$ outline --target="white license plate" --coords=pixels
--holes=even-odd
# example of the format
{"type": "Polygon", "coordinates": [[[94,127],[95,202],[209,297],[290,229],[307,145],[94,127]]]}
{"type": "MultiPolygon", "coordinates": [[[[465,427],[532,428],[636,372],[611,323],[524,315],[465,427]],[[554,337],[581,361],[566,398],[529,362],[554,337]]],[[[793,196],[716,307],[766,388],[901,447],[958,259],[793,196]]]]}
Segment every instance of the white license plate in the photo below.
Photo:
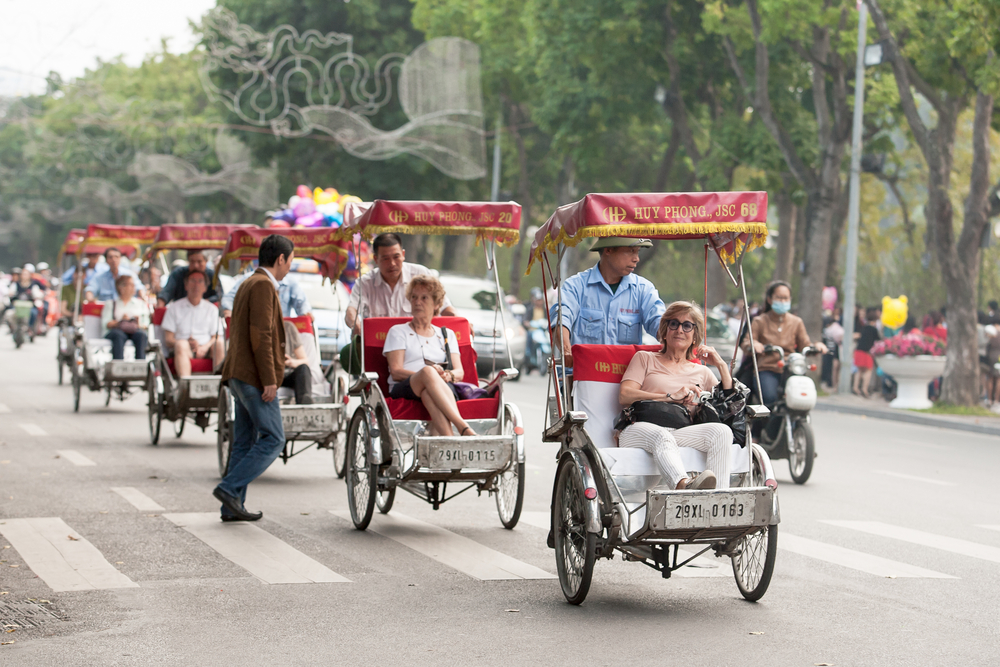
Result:
{"type": "Polygon", "coordinates": [[[500,446],[480,445],[473,445],[444,445],[431,448],[431,459],[429,467],[441,469],[482,468],[490,469],[496,468],[505,463],[504,449],[500,446]]]}
{"type": "Polygon", "coordinates": [[[287,432],[323,432],[332,430],[334,423],[334,410],[327,408],[315,408],[306,410],[281,410],[283,429],[287,432]]]}
{"type": "Polygon", "coordinates": [[[133,378],[147,376],[148,361],[113,361],[109,363],[108,374],[112,377],[133,378]]]}
{"type": "Polygon", "coordinates": [[[705,528],[743,526],[753,525],[756,501],[752,494],[728,494],[714,493],[710,494],[665,496],[662,513],[655,512],[652,522],[653,527],[659,529],[705,528]]]}
{"type": "Polygon", "coordinates": [[[201,399],[217,397],[219,390],[219,379],[213,379],[209,380],[189,380],[188,395],[189,399],[201,399]]]}

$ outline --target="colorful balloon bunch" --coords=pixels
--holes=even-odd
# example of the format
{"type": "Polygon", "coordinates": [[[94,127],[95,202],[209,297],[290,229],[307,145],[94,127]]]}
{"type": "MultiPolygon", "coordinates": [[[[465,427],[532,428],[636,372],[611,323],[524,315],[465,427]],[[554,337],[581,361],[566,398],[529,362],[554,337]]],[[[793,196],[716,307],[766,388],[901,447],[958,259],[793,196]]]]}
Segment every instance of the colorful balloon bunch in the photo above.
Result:
{"type": "Polygon", "coordinates": [[[307,185],[299,185],[295,194],[289,200],[286,208],[271,214],[271,227],[339,227],[343,222],[343,212],[348,202],[362,202],[359,197],[346,194],[342,195],[334,188],[322,189],[318,187],[311,191],[307,185]]]}

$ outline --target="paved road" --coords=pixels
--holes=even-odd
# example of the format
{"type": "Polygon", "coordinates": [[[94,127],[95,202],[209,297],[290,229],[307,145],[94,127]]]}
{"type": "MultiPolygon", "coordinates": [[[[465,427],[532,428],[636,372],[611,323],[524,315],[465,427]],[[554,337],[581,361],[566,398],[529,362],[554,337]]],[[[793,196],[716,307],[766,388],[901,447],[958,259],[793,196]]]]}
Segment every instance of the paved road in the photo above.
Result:
{"type": "Polygon", "coordinates": [[[669,580],[636,563],[599,561],[589,598],[581,608],[565,604],[554,576],[554,557],[544,542],[555,449],[538,439],[546,384],[536,376],[525,378],[513,392],[526,420],[529,437],[525,514],[515,531],[501,529],[492,498],[463,495],[437,511],[402,493],[389,517],[376,515],[368,532],[355,532],[347,516],[346,492],[325,452],[308,451],[283,466],[278,461],[251,489],[248,506],[266,513],[260,523],[221,531],[211,490],[216,482],[214,434],[190,427],[178,440],[167,429],[159,447],[149,445],[143,394],[105,409],[102,394],[84,394],[80,414],[71,413],[71,389],[56,385],[53,336],[15,351],[6,333],[0,340],[0,623],[0,665],[183,664],[566,664],[817,665],[983,665],[999,654],[1000,516],[994,490],[1000,455],[997,438],[828,413],[815,414],[819,453],[813,478],[802,488],[790,483],[785,462],[777,462],[782,513],[778,561],[770,590],[759,604],[746,603],[738,594],[728,562],[712,559],[669,580]]]}

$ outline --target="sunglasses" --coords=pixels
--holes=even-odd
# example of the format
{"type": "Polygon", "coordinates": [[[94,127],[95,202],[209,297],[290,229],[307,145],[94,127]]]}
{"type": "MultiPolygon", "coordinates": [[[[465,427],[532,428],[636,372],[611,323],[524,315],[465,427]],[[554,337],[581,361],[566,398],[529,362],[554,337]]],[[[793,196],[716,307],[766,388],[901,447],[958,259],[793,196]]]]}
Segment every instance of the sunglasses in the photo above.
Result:
{"type": "Polygon", "coordinates": [[[695,328],[695,324],[690,321],[686,321],[682,322],[676,319],[670,319],[667,323],[669,330],[675,331],[679,329],[686,333],[690,333],[695,328]]]}

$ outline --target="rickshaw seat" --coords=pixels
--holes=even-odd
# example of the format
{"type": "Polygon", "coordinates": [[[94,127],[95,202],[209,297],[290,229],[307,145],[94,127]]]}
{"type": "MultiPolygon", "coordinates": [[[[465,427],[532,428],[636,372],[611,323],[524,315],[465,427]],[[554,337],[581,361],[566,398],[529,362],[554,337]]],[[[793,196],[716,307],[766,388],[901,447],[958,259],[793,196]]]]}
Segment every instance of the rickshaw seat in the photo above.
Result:
{"type": "MultiPolygon", "coordinates": [[[[658,476],[659,472],[652,455],[641,449],[616,447],[613,437],[613,425],[621,409],[618,400],[621,379],[635,353],[641,350],[658,351],[659,345],[573,345],[572,350],[574,362],[574,409],[586,412],[588,417],[584,427],[596,447],[600,449],[606,464],[614,476],[658,476]]],[[[705,453],[688,447],[678,447],[680,455],[688,471],[703,471],[707,465],[705,453]]],[[[748,471],[748,451],[734,443],[731,447],[731,473],[748,471]]]]}
{"type": "MultiPolygon", "coordinates": [[[[364,318],[364,371],[377,373],[379,377],[378,383],[384,395],[392,419],[430,421],[430,416],[420,401],[388,398],[389,389],[388,385],[389,369],[383,350],[386,334],[392,326],[409,322],[411,318],[364,318]]],[[[467,319],[459,317],[436,317],[431,322],[437,328],[446,327],[454,333],[459,345],[459,352],[464,372],[464,381],[479,386],[476,365],[477,355],[471,344],[471,330],[467,319]]],[[[499,410],[499,395],[493,397],[458,401],[457,405],[462,419],[495,419],[499,410]]]]}
{"type": "MultiPolygon", "coordinates": [[[[151,321],[156,339],[162,344],[165,351],[165,337],[162,328],[162,321],[166,311],[166,307],[158,307],[154,309],[151,321]]],[[[192,374],[213,374],[213,359],[191,359],[192,374]]],[[[166,364],[172,374],[176,375],[176,371],[173,357],[165,355],[166,364]]]]}

